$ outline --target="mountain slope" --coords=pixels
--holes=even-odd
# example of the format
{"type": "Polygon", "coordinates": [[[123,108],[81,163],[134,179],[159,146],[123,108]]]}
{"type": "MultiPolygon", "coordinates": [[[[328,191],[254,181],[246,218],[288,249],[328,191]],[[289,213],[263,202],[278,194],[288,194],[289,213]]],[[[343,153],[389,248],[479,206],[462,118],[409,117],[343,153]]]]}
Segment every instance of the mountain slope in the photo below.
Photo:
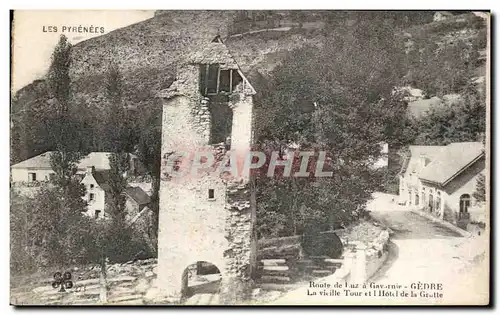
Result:
{"type": "MultiPolygon", "coordinates": [[[[321,50],[321,43],[328,38],[328,29],[324,29],[325,23],[349,23],[348,19],[342,20],[341,12],[313,11],[253,11],[247,12],[237,11],[160,11],[153,18],[111,32],[102,36],[90,39],[75,45],[72,54],[71,76],[76,104],[86,104],[87,106],[101,108],[104,100],[105,74],[110,63],[116,63],[124,77],[124,97],[127,104],[147,113],[160,106],[156,95],[157,91],[167,88],[174,79],[176,68],[184,56],[220,34],[245,73],[252,79],[255,74],[266,76],[283,58],[289,52],[304,45],[312,45],[321,50]],[[235,35],[235,29],[246,34],[235,35]],[[264,18],[254,16],[265,14],[264,18]]],[[[417,42],[431,39],[437,42],[449,43],[462,38],[484,36],[485,28],[480,25],[482,19],[470,14],[457,15],[449,20],[438,22],[432,22],[433,12],[420,12],[417,20],[415,12],[383,13],[382,18],[402,21],[398,25],[407,27],[395,31],[402,34],[401,39],[411,42],[417,42]]],[[[43,80],[37,80],[17,92],[12,103],[12,114],[22,112],[26,106],[47,97],[43,80]]],[[[484,73],[484,69],[480,69],[479,73],[484,73]]]]}

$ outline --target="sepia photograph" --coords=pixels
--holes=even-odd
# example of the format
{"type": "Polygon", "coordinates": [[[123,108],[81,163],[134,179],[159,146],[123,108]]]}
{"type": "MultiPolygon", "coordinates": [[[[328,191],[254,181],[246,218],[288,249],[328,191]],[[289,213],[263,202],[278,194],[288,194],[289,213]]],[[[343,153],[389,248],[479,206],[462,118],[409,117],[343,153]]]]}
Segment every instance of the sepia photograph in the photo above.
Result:
{"type": "Polygon", "coordinates": [[[491,15],[490,11],[370,10],[11,10],[10,149],[10,298],[11,306],[202,306],[325,305],[329,306],[454,305],[490,306],[491,177],[491,15]]]}

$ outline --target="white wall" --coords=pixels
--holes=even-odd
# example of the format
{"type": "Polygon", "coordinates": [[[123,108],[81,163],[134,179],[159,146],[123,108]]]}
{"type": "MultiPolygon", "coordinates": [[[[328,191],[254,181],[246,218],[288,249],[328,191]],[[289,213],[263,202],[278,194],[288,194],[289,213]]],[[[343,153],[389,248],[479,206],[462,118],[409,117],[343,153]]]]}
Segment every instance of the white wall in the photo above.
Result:
{"type": "Polygon", "coordinates": [[[454,215],[455,214],[459,213],[460,207],[460,197],[464,194],[469,194],[471,198],[470,206],[472,207],[476,202],[473,196],[474,191],[475,193],[478,175],[473,177],[462,186],[455,191],[451,194],[447,196],[446,202],[448,207],[453,210],[454,215]]]}
{"type": "Polygon", "coordinates": [[[36,177],[37,181],[48,181],[49,179],[49,175],[55,173],[50,169],[38,169],[18,168],[12,168],[11,171],[12,178],[12,182],[28,182],[29,180],[28,173],[36,173],[36,177]]]}
{"type": "Polygon", "coordinates": [[[180,293],[183,272],[187,266],[198,261],[207,261],[217,266],[224,273],[223,251],[228,248],[225,236],[225,217],[226,188],[218,176],[209,176],[215,173],[206,176],[165,179],[167,152],[194,152],[194,150],[207,147],[209,138],[208,128],[200,133],[200,127],[192,113],[197,101],[184,96],[179,96],[166,102],[163,107],[162,148],[162,163],[160,189],[159,193],[160,201],[158,248],[158,259],[163,262],[158,265],[158,285],[164,294],[174,296],[180,293]],[[208,189],[214,189],[215,196],[214,200],[208,200],[208,189]]]}
{"type": "MultiPolygon", "coordinates": [[[[235,153],[238,161],[238,166],[239,170],[244,170],[243,167],[246,158],[251,149],[252,131],[253,104],[251,96],[244,97],[241,94],[241,98],[237,103],[232,105],[233,109],[233,117],[231,137],[231,151],[235,153]]],[[[238,174],[243,177],[245,181],[248,180],[249,174],[238,174]]]]}
{"type": "Polygon", "coordinates": [[[88,210],[86,214],[94,218],[96,209],[101,211],[100,217],[104,216],[105,204],[105,194],[104,190],[100,188],[100,187],[95,180],[94,177],[89,174],[87,174],[84,178],[81,183],[86,187],[86,193],[83,199],[88,202],[88,210]],[[89,202],[90,193],[94,193],[94,200],[89,202]],[[89,188],[92,183],[94,186],[93,188],[89,188]]]}

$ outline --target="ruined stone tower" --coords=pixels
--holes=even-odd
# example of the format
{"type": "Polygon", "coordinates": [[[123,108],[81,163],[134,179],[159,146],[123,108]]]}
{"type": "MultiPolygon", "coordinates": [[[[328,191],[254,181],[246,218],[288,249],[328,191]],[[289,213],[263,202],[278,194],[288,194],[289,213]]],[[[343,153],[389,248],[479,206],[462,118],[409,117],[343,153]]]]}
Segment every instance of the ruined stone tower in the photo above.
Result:
{"type": "Polygon", "coordinates": [[[158,286],[165,296],[180,298],[187,285],[186,266],[202,261],[214,264],[221,272],[220,303],[232,304],[244,300],[251,291],[253,283],[251,277],[255,263],[255,240],[253,226],[255,211],[249,174],[243,171],[236,176],[224,177],[219,173],[211,171],[230,154],[236,154],[238,160],[229,162],[240,164],[242,158],[249,150],[252,143],[253,88],[241,71],[225,45],[217,38],[198,51],[194,52],[178,70],[176,81],[159,95],[163,101],[162,140],[162,163],[161,170],[159,228],[158,286]],[[189,168],[184,169],[180,165],[188,165],[200,157],[195,152],[214,153],[213,168],[208,167],[194,175],[189,168]],[[181,178],[172,177],[173,170],[184,170],[188,175],[181,178]],[[173,167],[171,157],[176,154],[185,158],[174,161],[173,167]]]}

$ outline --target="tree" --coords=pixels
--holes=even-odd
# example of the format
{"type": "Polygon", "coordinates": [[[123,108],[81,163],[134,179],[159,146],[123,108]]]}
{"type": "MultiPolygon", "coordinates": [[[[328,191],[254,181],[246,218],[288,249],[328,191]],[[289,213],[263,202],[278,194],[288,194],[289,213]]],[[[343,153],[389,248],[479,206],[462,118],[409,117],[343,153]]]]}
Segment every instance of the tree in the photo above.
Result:
{"type": "Polygon", "coordinates": [[[138,156],[150,173],[152,178],[152,194],[150,207],[154,215],[153,229],[154,235],[150,238],[156,239],[158,234],[159,218],[159,197],[160,179],[161,157],[161,127],[153,126],[144,127],[144,131],[141,135],[138,146],[138,156]]]}
{"type": "Polygon", "coordinates": [[[123,81],[121,72],[116,64],[111,64],[106,75],[106,93],[107,105],[105,109],[103,131],[103,138],[106,142],[105,148],[109,151],[114,152],[132,152],[134,148],[134,144],[137,142],[135,133],[133,129],[134,125],[130,119],[123,101],[123,81]]]}
{"type": "Polygon", "coordinates": [[[376,15],[359,13],[353,17],[354,25],[332,24],[330,34],[320,50],[314,47],[304,47],[293,52],[272,73],[272,77],[263,88],[260,98],[256,100],[256,113],[259,124],[257,131],[257,141],[265,147],[272,147],[281,153],[293,143],[302,150],[325,151],[330,159],[328,167],[333,171],[333,177],[318,179],[288,179],[288,183],[283,182],[277,183],[277,179],[261,178],[258,184],[258,198],[266,212],[262,211],[258,222],[267,222],[266,217],[269,209],[272,216],[280,218],[279,223],[288,234],[300,233],[314,227],[325,228],[337,228],[363,215],[363,207],[373,191],[378,188],[380,178],[371,166],[380,156],[380,142],[389,139],[404,142],[402,126],[397,120],[406,116],[406,105],[399,96],[393,93],[393,87],[400,83],[404,74],[402,48],[397,46],[392,26],[376,15]]]}
{"type": "Polygon", "coordinates": [[[97,222],[94,226],[94,231],[95,239],[93,248],[94,252],[93,256],[100,265],[100,279],[101,289],[100,296],[101,302],[107,302],[107,274],[106,276],[107,261],[120,262],[129,259],[134,255],[134,247],[132,241],[132,232],[127,223],[124,192],[127,186],[127,182],[125,178],[125,174],[128,169],[128,153],[113,153],[110,157],[110,169],[106,183],[108,187],[106,194],[106,214],[104,219],[97,222]]]}
{"type": "Polygon", "coordinates": [[[446,145],[453,142],[477,141],[481,134],[484,134],[486,130],[486,102],[484,93],[479,91],[475,86],[467,86],[461,94],[464,95],[464,100],[456,104],[445,104],[443,107],[431,108],[426,116],[414,122],[417,133],[416,144],[429,145],[446,145]]]}
{"type": "Polygon", "coordinates": [[[414,87],[422,89],[426,92],[428,96],[442,96],[447,94],[460,92],[476,74],[476,61],[479,55],[475,41],[468,40],[460,40],[451,44],[444,44],[434,37],[424,38],[414,41],[414,46],[407,56],[408,68],[407,83],[414,87]]]}
{"type": "Polygon", "coordinates": [[[479,175],[476,182],[476,191],[473,193],[473,197],[479,202],[485,202],[486,200],[485,178],[484,174],[479,174],[479,175]]]}
{"type": "Polygon", "coordinates": [[[71,94],[71,79],[69,74],[71,62],[71,52],[72,46],[64,35],[61,35],[60,39],[54,50],[52,56],[52,60],[47,77],[47,81],[51,98],[49,101],[49,106],[53,111],[51,114],[51,119],[47,121],[49,137],[51,138],[55,149],[59,151],[76,152],[82,149],[79,145],[79,125],[72,115],[73,108],[71,94]]]}
{"type": "Polygon", "coordinates": [[[110,155],[110,167],[109,176],[107,183],[109,190],[107,197],[107,212],[110,214],[113,221],[117,221],[124,222],[125,218],[125,197],[123,194],[127,186],[127,182],[125,178],[125,175],[128,170],[129,157],[127,153],[114,153],[110,155]]]}
{"type": "Polygon", "coordinates": [[[50,93],[57,102],[58,108],[57,115],[64,115],[68,112],[71,93],[71,81],[69,73],[69,69],[71,64],[71,52],[72,46],[68,41],[66,35],[61,35],[58,43],[56,46],[52,55],[52,61],[47,76],[50,93]]]}
{"type": "Polygon", "coordinates": [[[31,236],[29,232],[32,225],[32,209],[28,206],[29,202],[29,198],[18,194],[11,186],[10,193],[10,268],[11,274],[20,274],[35,271],[37,267],[35,258],[31,251],[31,236]]]}
{"type": "Polygon", "coordinates": [[[64,35],[62,35],[52,54],[50,67],[45,80],[37,80],[30,85],[18,91],[13,99],[12,132],[14,136],[12,140],[13,153],[18,157],[17,161],[26,159],[49,150],[62,150],[83,152],[89,149],[88,140],[93,138],[88,132],[89,129],[80,118],[86,117],[87,107],[80,103],[76,107],[72,96],[70,71],[72,46],[64,35]]]}

